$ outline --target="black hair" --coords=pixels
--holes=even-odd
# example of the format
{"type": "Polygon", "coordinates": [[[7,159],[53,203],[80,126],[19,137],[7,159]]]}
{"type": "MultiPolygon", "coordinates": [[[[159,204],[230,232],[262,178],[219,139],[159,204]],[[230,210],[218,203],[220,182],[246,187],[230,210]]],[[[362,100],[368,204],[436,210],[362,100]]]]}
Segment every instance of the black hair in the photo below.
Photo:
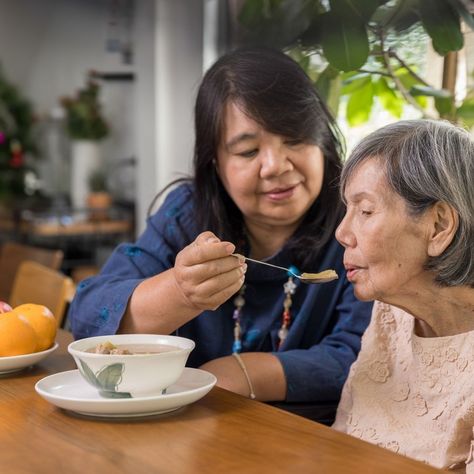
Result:
{"type": "Polygon", "coordinates": [[[267,48],[247,48],[235,50],[219,58],[206,73],[199,88],[195,105],[195,124],[194,179],[196,198],[196,216],[199,229],[212,231],[219,237],[239,245],[245,242],[245,226],[243,216],[224,188],[216,171],[217,151],[222,136],[225,106],[230,102],[238,104],[246,114],[262,126],[268,132],[318,145],[324,156],[324,175],[321,193],[310,208],[296,232],[290,239],[287,245],[294,264],[304,267],[305,262],[314,261],[322,249],[334,235],[335,230],[343,215],[343,206],[338,189],[338,184],[342,166],[341,157],[343,150],[339,131],[334,119],[319,96],[311,80],[300,66],[285,53],[267,48]]]}

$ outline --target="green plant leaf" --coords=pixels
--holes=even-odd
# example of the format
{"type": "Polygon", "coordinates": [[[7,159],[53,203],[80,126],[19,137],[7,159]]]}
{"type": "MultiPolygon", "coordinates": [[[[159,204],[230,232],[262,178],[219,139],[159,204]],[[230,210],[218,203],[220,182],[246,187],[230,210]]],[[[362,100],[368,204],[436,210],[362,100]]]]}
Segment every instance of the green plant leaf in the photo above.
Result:
{"type": "Polygon", "coordinates": [[[364,65],[367,59],[369,51],[369,45],[367,32],[363,21],[352,16],[336,14],[331,11],[321,16],[324,17],[322,33],[322,45],[325,57],[332,66],[341,71],[349,71],[357,69],[364,65]]]}
{"type": "Polygon", "coordinates": [[[420,0],[420,11],[422,23],[432,40],[433,47],[438,54],[445,55],[449,52],[459,50],[463,47],[464,41],[463,36],[461,31],[459,15],[446,0],[420,0]]]}
{"type": "Polygon", "coordinates": [[[376,81],[374,89],[375,89],[375,93],[383,107],[396,117],[400,118],[402,114],[404,101],[396,94],[394,90],[390,88],[385,78],[381,76],[378,81],[376,81]]]}
{"type": "Polygon", "coordinates": [[[418,3],[418,0],[397,0],[397,1],[386,4],[378,8],[374,13],[372,17],[372,21],[385,29],[393,29],[395,32],[400,33],[410,28],[420,20],[417,7],[418,3]]]}
{"type": "Polygon", "coordinates": [[[337,115],[339,105],[339,101],[341,85],[341,81],[340,72],[330,65],[328,65],[318,77],[315,83],[317,89],[326,104],[334,115],[337,115]]]}
{"type": "Polygon", "coordinates": [[[474,29],[474,15],[469,12],[463,3],[459,0],[448,0],[448,1],[451,5],[459,14],[468,26],[472,29],[474,29]]]}
{"type": "Polygon", "coordinates": [[[450,92],[444,89],[438,89],[424,85],[416,84],[411,87],[409,92],[413,96],[418,96],[420,95],[425,96],[436,97],[442,99],[450,99],[452,96],[450,92]]]}
{"type": "Polygon", "coordinates": [[[358,89],[351,94],[348,101],[346,111],[346,116],[348,123],[352,126],[356,126],[366,122],[369,119],[373,103],[374,91],[372,82],[370,81],[365,86],[358,89]]]}
{"type": "Polygon", "coordinates": [[[461,119],[465,125],[470,127],[474,126],[474,97],[471,97],[464,100],[460,107],[456,111],[456,116],[461,119]]]}
{"type": "Polygon", "coordinates": [[[349,78],[343,81],[341,91],[341,95],[345,95],[350,94],[356,90],[364,86],[372,80],[370,74],[365,73],[361,73],[352,76],[349,78]]]}
{"type": "Polygon", "coordinates": [[[357,15],[361,19],[367,22],[369,21],[376,10],[378,8],[382,5],[388,2],[388,0],[330,0],[331,10],[340,14],[343,14],[350,11],[350,14],[357,15]]]}
{"type": "Polygon", "coordinates": [[[313,9],[313,1],[309,0],[246,0],[239,11],[238,18],[240,23],[244,28],[244,33],[243,42],[247,44],[254,44],[265,45],[277,48],[283,48],[294,44],[299,36],[308,29],[311,21],[313,9]]]}
{"type": "Polygon", "coordinates": [[[436,109],[441,117],[449,117],[453,115],[454,109],[454,102],[452,96],[448,96],[450,97],[435,97],[434,101],[436,109]]]}

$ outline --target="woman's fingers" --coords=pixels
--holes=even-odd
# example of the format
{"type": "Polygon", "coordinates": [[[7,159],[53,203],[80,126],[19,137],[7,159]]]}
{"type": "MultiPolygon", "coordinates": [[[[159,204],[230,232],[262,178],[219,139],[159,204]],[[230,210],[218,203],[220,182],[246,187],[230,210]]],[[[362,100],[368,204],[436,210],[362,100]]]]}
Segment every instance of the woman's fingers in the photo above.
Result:
{"type": "Polygon", "coordinates": [[[181,264],[185,266],[191,266],[211,261],[231,255],[235,250],[235,245],[229,242],[221,241],[211,232],[204,232],[197,237],[195,241],[178,253],[177,260],[181,264]]]}
{"type": "Polygon", "coordinates": [[[198,236],[194,242],[182,250],[177,256],[174,269],[175,279],[184,297],[193,307],[201,309],[214,309],[223,303],[242,286],[247,265],[244,260],[231,255],[236,248],[232,243],[220,241],[212,232],[204,232],[198,236]]]}
{"type": "Polygon", "coordinates": [[[182,288],[188,300],[193,306],[202,310],[207,309],[215,309],[226,301],[240,289],[244,282],[245,273],[246,267],[240,267],[227,272],[216,275],[196,285],[185,283],[182,288]]]}

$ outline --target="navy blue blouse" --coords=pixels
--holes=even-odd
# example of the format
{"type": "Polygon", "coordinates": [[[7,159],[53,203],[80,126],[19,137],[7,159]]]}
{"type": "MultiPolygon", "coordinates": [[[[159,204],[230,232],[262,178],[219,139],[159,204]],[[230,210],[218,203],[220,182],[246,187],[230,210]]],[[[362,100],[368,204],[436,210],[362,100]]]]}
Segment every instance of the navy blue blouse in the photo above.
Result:
{"type": "MultiPolygon", "coordinates": [[[[291,309],[292,321],[288,335],[282,346],[278,348],[278,331],[281,325],[284,295],[283,286],[289,277],[284,272],[248,262],[246,277],[245,302],[242,312],[242,351],[272,352],[280,359],[287,379],[287,402],[312,402],[338,400],[350,366],[359,352],[361,336],[369,321],[372,303],[359,302],[354,296],[352,285],[347,281],[342,263],[343,249],[334,238],[327,246],[315,266],[300,271],[316,272],[331,268],[336,270],[340,278],[330,283],[310,285],[295,281],[297,285],[291,309]]],[[[69,313],[71,328],[75,338],[112,334],[117,331],[132,292],[140,282],[173,266],[177,253],[195,239],[200,232],[196,226],[193,210],[193,193],[191,185],[183,184],[169,194],[158,212],[148,219],[146,230],[134,244],[122,244],[117,247],[99,274],[80,283],[69,313]]],[[[193,339],[197,344],[188,361],[187,366],[197,367],[210,360],[232,353],[234,322],[232,316],[234,305],[232,298],[214,311],[205,311],[178,329],[175,334],[193,339]]],[[[287,268],[293,264],[284,248],[267,261],[287,268]]]]}

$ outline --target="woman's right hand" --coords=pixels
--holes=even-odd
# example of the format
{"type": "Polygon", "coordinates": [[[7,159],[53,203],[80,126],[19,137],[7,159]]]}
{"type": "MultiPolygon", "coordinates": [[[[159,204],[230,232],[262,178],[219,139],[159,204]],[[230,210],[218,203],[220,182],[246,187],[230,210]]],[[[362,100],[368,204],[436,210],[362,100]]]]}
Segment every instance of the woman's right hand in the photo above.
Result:
{"type": "Polygon", "coordinates": [[[207,231],[200,234],[195,241],[186,247],[177,254],[173,271],[175,280],[179,290],[189,306],[199,311],[216,309],[240,289],[244,281],[244,277],[247,266],[244,260],[231,255],[235,250],[235,245],[229,242],[221,241],[211,232],[207,231]]]}

